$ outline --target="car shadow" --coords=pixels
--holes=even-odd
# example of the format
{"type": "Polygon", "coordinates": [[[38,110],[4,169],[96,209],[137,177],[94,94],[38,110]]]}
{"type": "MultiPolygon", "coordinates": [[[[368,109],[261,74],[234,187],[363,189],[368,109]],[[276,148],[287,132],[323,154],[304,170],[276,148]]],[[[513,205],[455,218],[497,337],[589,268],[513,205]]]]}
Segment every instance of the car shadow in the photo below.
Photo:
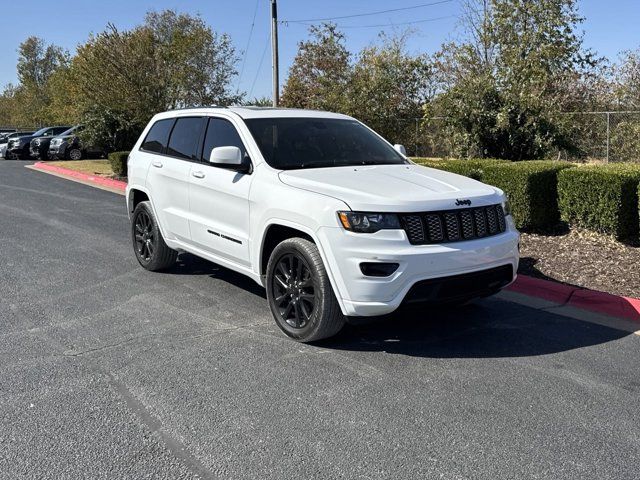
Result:
{"type": "MultiPolygon", "coordinates": [[[[601,344],[628,336],[628,332],[559,315],[552,311],[528,307],[507,301],[497,297],[491,297],[463,306],[440,307],[422,306],[401,309],[387,316],[350,319],[344,329],[336,337],[313,343],[319,347],[337,350],[383,352],[402,355],[439,358],[483,358],[535,356],[561,352],[601,344]]],[[[265,290],[248,277],[224,267],[187,253],[182,253],[173,267],[165,272],[174,275],[204,275],[227,282],[260,297],[261,301],[266,299],[265,290]]],[[[265,314],[269,306],[264,302],[265,314]]]]}
{"type": "Polygon", "coordinates": [[[437,358],[480,358],[523,357],[550,354],[606,343],[627,336],[628,332],[559,315],[550,311],[528,307],[493,297],[477,301],[466,306],[444,308],[425,307],[421,310],[400,310],[388,316],[373,319],[366,323],[348,325],[337,337],[316,343],[320,347],[338,350],[361,351],[376,351],[402,355],[437,358]]]}
{"type": "Polygon", "coordinates": [[[175,265],[164,272],[175,275],[203,275],[222,280],[262,298],[266,300],[266,293],[264,288],[248,277],[240,273],[234,271],[222,266],[188,253],[180,253],[175,265]]]}

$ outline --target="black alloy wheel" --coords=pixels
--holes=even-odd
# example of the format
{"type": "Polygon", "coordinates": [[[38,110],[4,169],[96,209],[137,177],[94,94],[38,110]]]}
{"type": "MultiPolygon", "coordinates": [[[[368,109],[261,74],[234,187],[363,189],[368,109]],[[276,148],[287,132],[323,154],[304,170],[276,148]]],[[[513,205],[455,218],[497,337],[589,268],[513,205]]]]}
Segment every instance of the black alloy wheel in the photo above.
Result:
{"type": "Polygon", "coordinates": [[[345,320],[334,292],[327,272],[316,244],[305,238],[294,237],[281,241],[271,252],[266,270],[266,285],[268,303],[277,326],[289,337],[300,342],[310,342],[331,337],[339,332],[345,324],[345,320]]]}
{"type": "Polygon", "coordinates": [[[135,240],[137,253],[141,259],[142,259],[146,262],[151,262],[153,258],[154,248],[154,235],[152,222],[148,212],[142,210],[137,214],[135,221],[135,240]]]}
{"type": "Polygon", "coordinates": [[[149,201],[143,201],[137,205],[131,217],[131,236],[136,257],[141,266],[150,271],[159,271],[164,270],[170,267],[175,263],[178,253],[167,245],[163,238],[154,213],[149,201]]]}
{"type": "Polygon", "coordinates": [[[314,312],[316,303],[316,288],[310,268],[303,257],[296,253],[287,253],[278,259],[271,284],[274,299],[281,317],[287,324],[294,328],[303,328],[308,324],[314,312]]]}

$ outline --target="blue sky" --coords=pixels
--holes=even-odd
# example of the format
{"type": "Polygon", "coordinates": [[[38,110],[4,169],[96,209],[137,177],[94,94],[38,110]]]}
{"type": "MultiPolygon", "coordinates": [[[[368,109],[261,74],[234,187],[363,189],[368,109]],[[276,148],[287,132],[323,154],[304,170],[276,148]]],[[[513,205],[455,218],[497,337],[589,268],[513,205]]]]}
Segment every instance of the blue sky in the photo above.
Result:
{"type": "MultiPolygon", "coordinates": [[[[15,64],[18,44],[29,35],[38,35],[48,42],[58,44],[72,51],[92,33],[102,31],[110,21],[122,30],[140,23],[146,11],[170,8],[189,13],[199,13],[216,31],[229,33],[238,51],[244,51],[248,41],[256,0],[123,0],[106,1],[76,0],[41,1],[30,0],[0,0],[3,23],[2,41],[0,45],[0,86],[16,80],[15,64]]],[[[638,28],[640,24],[640,0],[583,0],[578,3],[584,17],[585,45],[610,58],[616,58],[620,51],[640,47],[638,28]]],[[[447,17],[434,21],[410,25],[415,31],[408,44],[411,51],[432,53],[446,40],[455,39],[460,5],[458,0],[422,8],[336,21],[341,25],[354,26],[402,23],[441,17],[447,17]]],[[[430,0],[321,0],[279,0],[279,19],[303,19],[353,14],[425,4],[430,0]]],[[[269,40],[269,0],[258,0],[258,9],[239,89],[249,92],[255,80],[255,84],[251,97],[271,95],[271,70],[270,51],[268,46],[260,70],[258,68],[265,45],[269,40]]],[[[297,42],[306,37],[308,27],[298,24],[280,25],[281,83],[296,52],[297,42]]],[[[345,28],[348,48],[354,52],[375,41],[380,28],[345,28]]],[[[393,31],[393,27],[384,27],[388,31],[393,31]]]]}

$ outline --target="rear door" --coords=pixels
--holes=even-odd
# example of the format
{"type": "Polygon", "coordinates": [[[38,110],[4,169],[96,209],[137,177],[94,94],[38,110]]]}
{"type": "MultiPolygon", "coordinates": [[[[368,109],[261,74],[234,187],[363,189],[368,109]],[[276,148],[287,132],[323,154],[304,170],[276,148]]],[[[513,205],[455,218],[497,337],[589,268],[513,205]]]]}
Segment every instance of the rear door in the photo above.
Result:
{"type": "Polygon", "coordinates": [[[214,254],[244,265],[249,266],[249,191],[252,178],[252,174],[243,174],[236,171],[212,166],[209,161],[212,148],[226,146],[236,146],[242,151],[243,155],[247,155],[247,149],[236,128],[230,120],[219,117],[209,117],[199,163],[192,164],[190,180],[190,228],[193,242],[196,246],[214,254]]]}
{"type": "Polygon", "coordinates": [[[158,216],[165,235],[171,238],[188,242],[190,238],[190,234],[188,217],[189,213],[189,178],[192,162],[198,158],[198,153],[204,121],[202,117],[179,117],[175,119],[160,120],[153,125],[140,149],[152,155],[147,177],[147,185],[154,203],[155,211],[158,216]]]}

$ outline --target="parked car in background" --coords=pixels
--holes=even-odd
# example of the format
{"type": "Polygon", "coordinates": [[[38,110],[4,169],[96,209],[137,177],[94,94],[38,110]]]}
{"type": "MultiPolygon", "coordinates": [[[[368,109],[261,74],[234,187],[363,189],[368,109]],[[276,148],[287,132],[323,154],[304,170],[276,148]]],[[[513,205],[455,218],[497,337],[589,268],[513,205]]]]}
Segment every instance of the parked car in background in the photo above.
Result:
{"type": "Polygon", "coordinates": [[[100,148],[92,146],[87,146],[81,143],[79,136],[85,126],[77,125],[59,135],[51,139],[49,146],[48,155],[50,159],[79,160],[84,158],[103,157],[107,154],[100,148]]]}
{"type": "Polygon", "coordinates": [[[29,159],[31,158],[30,145],[32,140],[36,138],[56,136],[70,128],[67,126],[59,126],[57,127],[46,127],[41,129],[30,135],[20,135],[10,140],[7,146],[6,158],[29,159]]]}
{"type": "Polygon", "coordinates": [[[72,126],[59,126],[55,127],[54,126],[52,131],[48,131],[44,134],[40,136],[34,136],[30,143],[30,156],[35,159],[44,160],[48,160],[48,153],[51,140],[56,136],[61,134],[69,130],[72,126]]]}
{"type": "Polygon", "coordinates": [[[8,144],[10,140],[19,136],[26,136],[31,135],[35,132],[29,131],[25,132],[19,132],[5,133],[0,136],[0,158],[6,158],[6,152],[8,144]]]}

